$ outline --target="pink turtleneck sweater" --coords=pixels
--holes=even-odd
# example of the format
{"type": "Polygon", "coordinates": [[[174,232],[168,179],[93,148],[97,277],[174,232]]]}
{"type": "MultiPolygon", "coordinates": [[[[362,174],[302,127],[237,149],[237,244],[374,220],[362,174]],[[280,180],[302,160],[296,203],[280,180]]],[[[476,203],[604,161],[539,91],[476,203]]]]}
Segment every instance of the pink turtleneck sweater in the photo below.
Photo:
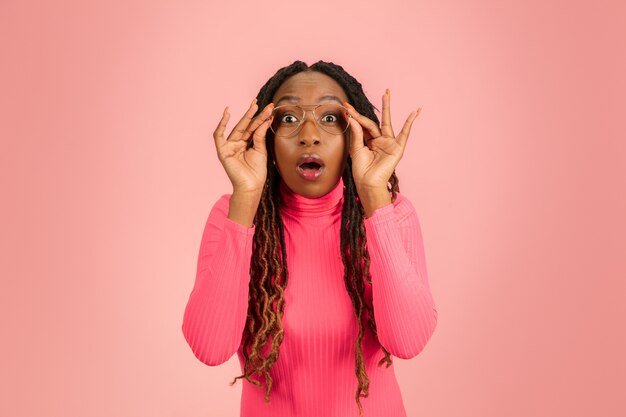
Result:
{"type": "MultiPolygon", "coordinates": [[[[284,223],[289,280],[285,292],[286,303],[283,320],[284,336],[278,359],[270,371],[273,381],[269,403],[264,403],[265,385],[260,389],[242,378],[241,417],[357,417],[358,411],[355,396],[358,385],[355,369],[355,347],[358,325],[353,306],[345,286],[340,251],[340,230],[343,199],[343,183],[341,179],[333,190],[321,198],[311,199],[292,193],[282,182],[281,189],[285,203],[281,211],[284,223]]],[[[406,415],[393,367],[376,366],[384,356],[381,345],[397,358],[409,359],[420,353],[432,335],[437,323],[437,313],[429,286],[420,226],[413,205],[399,193],[396,201],[375,211],[364,220],[369,254],[372,285],[366,283],[366,301],[373,304],[378,337],[374,336],[366,322],[362,344],[366,369],[370,381],[368,398],[361,398],[365,417],[402,417],[406,415]]],[[[248,228],[227,218],[230,195],[223,195],[209,213],[200,246],[196,280],[185,310],[182,328],[184,336],[196,357],[205,364],[213,366],[224,363],[236,352],[243,370],[242,336],[247,314],[248,302],[249,271],[255,227],[248,228]]]]}

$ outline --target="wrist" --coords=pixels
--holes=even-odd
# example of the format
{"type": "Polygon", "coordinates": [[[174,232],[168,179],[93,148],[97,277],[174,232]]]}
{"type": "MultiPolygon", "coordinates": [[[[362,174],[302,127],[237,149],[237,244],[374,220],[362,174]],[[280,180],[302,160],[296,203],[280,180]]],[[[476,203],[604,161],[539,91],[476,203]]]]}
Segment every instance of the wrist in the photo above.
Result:
{"type": "Polygon", "coordinates": [[[358,190],[359,199],[364,209],[366,218],[370,218],[374,211],[378,209],[386,206],[391,204],[391,195],[386,187],[376,187],[374,188],[367,188],[358,190]]]}
{"type": "Polygon", "coordinates": [[[244,203],[249,204],[251,203],[254,204],[259,202],[261,198],[263,193],[263,189],[253,190],[244,190],[233,188],[231,196],[231,200],[233,200],[244,203]]]}
{"type": "Polygon", "coordinates": [[[260,202],[261,193],[243,193],[234,191],[230,198],[228,218],[249,228],[254,224],[254,218],[260,202]]]}

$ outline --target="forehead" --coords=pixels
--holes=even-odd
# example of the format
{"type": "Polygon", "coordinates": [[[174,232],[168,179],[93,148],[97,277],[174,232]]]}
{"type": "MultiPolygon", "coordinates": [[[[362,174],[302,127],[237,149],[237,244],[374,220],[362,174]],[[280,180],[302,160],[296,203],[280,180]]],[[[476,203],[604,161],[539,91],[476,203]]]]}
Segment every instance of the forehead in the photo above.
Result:
{"type": "Polygon", "coordinates": [[[347,101],[347,97],[343,89],[336,80],[325,74],[314,71],[307,72],[305,71],[297,74],[287,79],[277,90],[272,101],[275,103],[285,96],[292,96],[298,98],[303,103],[316,103],[321,97],[335,96],[343,101],[347,101]]]}

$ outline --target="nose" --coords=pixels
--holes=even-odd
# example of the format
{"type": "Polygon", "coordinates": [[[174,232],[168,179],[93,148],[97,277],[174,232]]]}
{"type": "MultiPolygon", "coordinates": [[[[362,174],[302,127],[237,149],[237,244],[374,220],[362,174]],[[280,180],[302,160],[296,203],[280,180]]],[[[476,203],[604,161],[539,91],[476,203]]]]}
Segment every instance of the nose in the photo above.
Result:
{"type": "Polygon", "coordinates": [[[298,137],[300,145],[305,145],[309,146],[313,144],[319,144],[320,140],[320,131],[318,126],[311,111],[307,111],[307,113],[304,118],[300,131],[298,133],[298,137]]]}

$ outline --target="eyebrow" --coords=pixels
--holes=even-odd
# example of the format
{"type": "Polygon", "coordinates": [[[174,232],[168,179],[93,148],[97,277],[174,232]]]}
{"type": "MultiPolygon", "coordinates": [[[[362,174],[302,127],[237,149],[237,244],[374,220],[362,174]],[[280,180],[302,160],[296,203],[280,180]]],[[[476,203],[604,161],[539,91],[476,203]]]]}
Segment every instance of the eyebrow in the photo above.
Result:
{"type": "MultiPolygon", "coordinates": [[[[277,107],[281,101],[286,101],[298,103],[300,102],[300,98],[296,96],[290,95],[285,95],[280,98],[275,104],[277,107]]],[[[331,95],[326,95],[326,96],[319,97],[318,102],[325,101],[335,101],[342,105],[343,105],[343,103],[338,97],[331,95]]]]}

